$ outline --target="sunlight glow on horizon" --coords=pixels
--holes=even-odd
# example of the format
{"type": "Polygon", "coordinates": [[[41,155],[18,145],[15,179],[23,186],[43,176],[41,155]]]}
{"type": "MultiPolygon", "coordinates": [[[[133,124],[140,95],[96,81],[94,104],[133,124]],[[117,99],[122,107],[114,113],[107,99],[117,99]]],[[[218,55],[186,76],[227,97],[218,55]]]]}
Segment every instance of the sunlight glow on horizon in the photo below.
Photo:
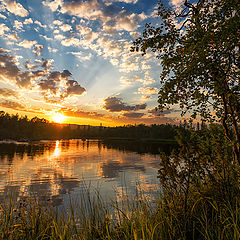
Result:
{"type": "Polygon", "coordinates": [[[65,117],[62,113],[56,112],[54,112],[51,117],[52,120],[56,123],[63,123],[65,119],[65,117]]]}

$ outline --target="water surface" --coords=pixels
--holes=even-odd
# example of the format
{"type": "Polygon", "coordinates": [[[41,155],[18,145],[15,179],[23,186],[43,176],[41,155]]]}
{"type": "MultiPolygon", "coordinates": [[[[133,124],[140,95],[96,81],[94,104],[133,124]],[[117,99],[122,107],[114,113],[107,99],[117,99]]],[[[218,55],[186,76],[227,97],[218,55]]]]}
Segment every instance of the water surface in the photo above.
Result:
{"type": "Polygon", "coordinates": [[[55,205],[59,205],[64,204],[69,196],[76,197],[83,192],[83,189],[90,186],[92,192],[98,189],[105,200],[123,197],[125,195],[132,195],[136,193],[136,189],[141,189],[141,191],[150,196],[159,189],[159,182],[157,175],[160,160],[158,152],[162,150],[167,150],[167,147],[150,144],[130,142],[105,142],[97,140],[90,140],[86,141],[78,140],[63,140],[59,141],[43,141],[31,143],[0,143],[0,198],[6,197],[9,192],[13,192],[18,196],[25,196],[32,195],[53,201],[55,205]]]}

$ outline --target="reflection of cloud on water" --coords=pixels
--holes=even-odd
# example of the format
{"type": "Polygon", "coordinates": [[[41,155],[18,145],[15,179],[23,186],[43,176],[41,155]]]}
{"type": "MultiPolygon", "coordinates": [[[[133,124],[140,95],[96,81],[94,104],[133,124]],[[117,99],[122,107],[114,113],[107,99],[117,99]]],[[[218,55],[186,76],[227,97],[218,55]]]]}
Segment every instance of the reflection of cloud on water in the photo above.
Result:
{"type": "Polygon", "coordinates": [[[143,166],[137,166],[133,164],[129,163],[130,164],[125,164],[118,162],[106,162],[108,163],[103,163],[102,167],[101,165],[102,173],[102,177],[107,178],[115,178],[119,176],[119,172],[123,172],[130,169],[133,169],[138,172],[145,172],[145,167],[143,166]]]}
{"type": "Polygon", "coordinates": [[[31,180],[31,185],[30,183],[29,188],[30,192],[36,193],[42,196],[43,195],[47,193],[49,193],[50,196],[54,196],[62,194],[67,194],[69,193],[80,184],[80,180],[67,176],[62,175],[62,173],[60,173],[55,169],[47,169],[49,170],[43,169],[38,169],[38,170],[34,175],[31,180]]]}
{"type": "MultiPolygon", "coordinates": [[[[71,140],[67,141],[62,140],[58,141],[40,142],[23,147],[22,146],[15,148],[15,152],[11,151],[9,160],[6,152],[1,156],[1,145],[0,152],[1,157],[0,166],[0,192],[5,195],[7,185],[17,187],[18,194],[25,195],[30,192],[46,198],[54,199],[60,204],[65,194],[70,194],[79,192],[83,187],[82,178],[86,181],[91,181],[93,187],[99,184],[103,188],[103,192],[108,194],[113,191],[113,185],[118,189],[127,186],[130,193],[134,193],[136,189],[136,181],[141,176],[146,176],[146,179],[150,177],[156,177],[159,164],[156,156],[148,154],[137,154],[136,152],[122,151],[118,149],[107,146],[98,141],[88,141],[85,143],[80,140],[71,140]],[[125,174],[126,181],[123,179],[125,174]]],[[[150,183],[142,179],[141,182],[142,186],[150,189],[150,183]]]]}

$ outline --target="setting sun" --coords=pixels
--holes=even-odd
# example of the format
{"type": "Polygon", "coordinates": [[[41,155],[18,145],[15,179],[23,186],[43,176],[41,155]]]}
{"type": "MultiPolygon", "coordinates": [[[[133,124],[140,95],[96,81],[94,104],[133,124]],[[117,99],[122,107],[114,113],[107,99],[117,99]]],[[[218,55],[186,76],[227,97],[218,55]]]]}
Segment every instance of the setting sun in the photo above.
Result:
{"type": "Polygon", "coordinates": [[[62,123],[64,121],[65,117],[63,114],[59,113],[53,113],[52,118],[53,121],[57,123],[62,123]]]}

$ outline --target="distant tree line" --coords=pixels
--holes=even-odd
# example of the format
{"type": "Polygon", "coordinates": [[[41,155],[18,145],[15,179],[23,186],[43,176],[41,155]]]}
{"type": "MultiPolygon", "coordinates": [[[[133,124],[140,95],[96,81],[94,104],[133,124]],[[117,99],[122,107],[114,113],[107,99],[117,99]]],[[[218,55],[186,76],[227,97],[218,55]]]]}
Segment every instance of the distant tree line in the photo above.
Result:
{"type": "MultiPolygon", "coordinates": [[[[12,115],[0,110],[0,140],[8,139],[19,140],[23,141],[26,140],[57,139],[84,138],[114,138],[125,139],[123,138],[132,139],[167,139],[174,140],[177,133],[178,129],[184,129],[186,130],[192,128],[192,125],[186,122],[186,121],[178,126],[177,125],[165,124],[158,125],[154,124],[149,126],[143,124],[137,125],[127,125],[115,127],[92,126],[88,125],[65,125],[50,123],[47,119],[35,117],[30,119],[26,116],[19,116],[18,114],[12,115]]],[[[198,130],[203,127],[203,125],[199,126],[199,123],[196,129],[198,130]]]]}

